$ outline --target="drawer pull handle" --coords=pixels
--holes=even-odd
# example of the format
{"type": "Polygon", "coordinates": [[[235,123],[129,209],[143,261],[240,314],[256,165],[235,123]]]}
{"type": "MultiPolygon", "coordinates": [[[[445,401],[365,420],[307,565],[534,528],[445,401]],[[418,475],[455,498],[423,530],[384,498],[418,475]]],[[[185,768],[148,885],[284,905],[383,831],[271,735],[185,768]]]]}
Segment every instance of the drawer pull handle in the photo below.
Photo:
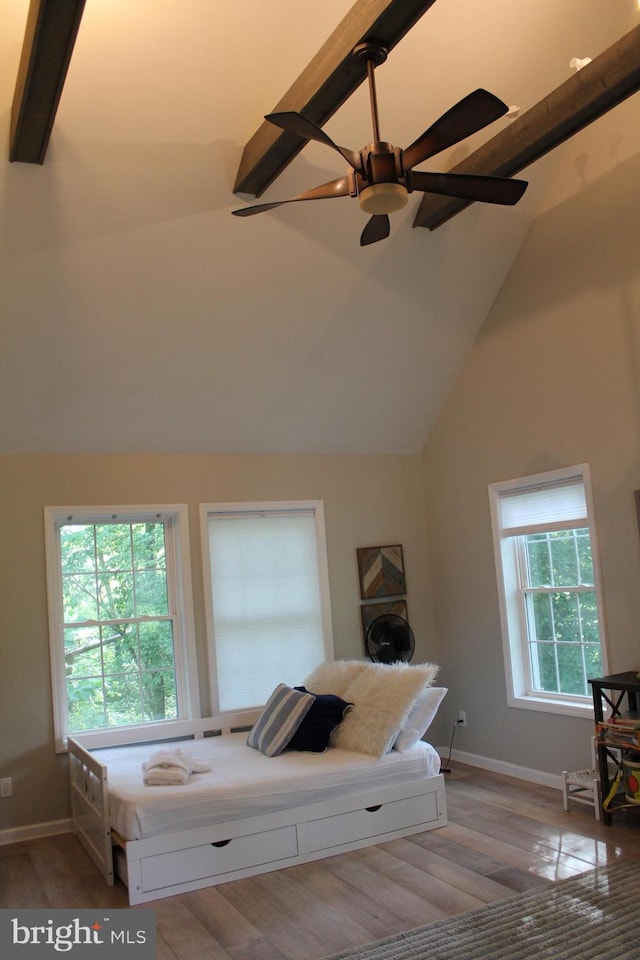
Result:
{"type": "Polygon", "coordinates": [[[367,812],[375,812],[381,809],[382,805],[383,804],[379,804],[374,806],[368,807],[366,809],[367,812]]]}
{"type": "Polygon", "coordinates": [[[221,848],[226,846],[231,842],[231,838],[227,839],[215,842],[212,842],[211,845],[217,848],[221,848]]]}

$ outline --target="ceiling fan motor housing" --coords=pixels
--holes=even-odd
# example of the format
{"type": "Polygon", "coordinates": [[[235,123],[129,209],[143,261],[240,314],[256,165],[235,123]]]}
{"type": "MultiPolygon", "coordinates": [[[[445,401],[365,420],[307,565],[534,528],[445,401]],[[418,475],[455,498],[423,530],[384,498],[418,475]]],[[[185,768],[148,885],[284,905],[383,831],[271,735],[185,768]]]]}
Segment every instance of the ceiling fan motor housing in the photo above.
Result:
{"type": "Polygon", "coordinates": [[[367,214],[376,215],[388,214],[401,209],[406,205],[408,198],[408,189],[401,181],[403,177],[400,149],[387,142],[379,141],[371,144],[362,151],[364,176],[357,175],[358,198],[361,209],[367,214]]]}

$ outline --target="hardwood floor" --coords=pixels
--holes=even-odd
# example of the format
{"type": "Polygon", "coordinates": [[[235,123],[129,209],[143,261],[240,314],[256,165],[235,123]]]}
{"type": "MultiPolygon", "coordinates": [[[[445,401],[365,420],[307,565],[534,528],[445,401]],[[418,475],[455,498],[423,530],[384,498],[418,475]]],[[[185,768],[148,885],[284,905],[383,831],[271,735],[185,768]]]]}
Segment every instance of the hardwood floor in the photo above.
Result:
{"type": "MultiPolygon", "coordinates": [[[[454,763],[446,781],[449,824],[444,828],[323,860],[146,904],[157,912],[158,960],[311,960],[470,909],[577,874],[620,857],[640,861],[640,817],[636,811],[618,814],[611,828],[598,823],[590,809],[575,805],[568,814],[563,811],[560,792],[454,763]]],[[[0,847],[0,908],[30,907],[127,908],[126,890],[121,884],[109,889],[73,836],[64,835],[0,847]]]]}

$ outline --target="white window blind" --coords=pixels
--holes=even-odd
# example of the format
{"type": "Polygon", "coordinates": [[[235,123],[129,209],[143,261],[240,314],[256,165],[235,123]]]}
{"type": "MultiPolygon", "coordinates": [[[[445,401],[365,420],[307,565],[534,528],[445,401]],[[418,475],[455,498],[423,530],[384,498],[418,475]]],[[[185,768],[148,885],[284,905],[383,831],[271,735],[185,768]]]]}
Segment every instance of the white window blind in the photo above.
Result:
{"type": "Polygon", "coordinates": [[[588,516],[584,485],[582,477],[576,477],[551,485],[537,485],[511,490],[502,491],[499,496],[501,517],[502,534],[509,536],[519,535],[539,529],[549,530],[588,525],[588,516]]]}
{"type": "Polygon", "coordinates": [[[279,682],[300,685],[307,674],[326,657],[315,517],[314,510],[274,511],[248,513],[210,513],[208,519],[209,553],[212,599],[214,650],[219,710],[231,710],[263,704],[279,682]]]}

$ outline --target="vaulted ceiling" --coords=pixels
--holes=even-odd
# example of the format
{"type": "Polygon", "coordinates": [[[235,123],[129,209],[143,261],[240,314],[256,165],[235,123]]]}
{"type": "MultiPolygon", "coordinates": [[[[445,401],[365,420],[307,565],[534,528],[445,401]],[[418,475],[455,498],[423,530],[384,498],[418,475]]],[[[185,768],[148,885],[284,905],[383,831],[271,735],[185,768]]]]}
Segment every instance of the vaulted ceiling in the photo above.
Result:
{"type": "MultiPolygon", "coordinates": [[[[350,0],[331,0],[308,9],[296,1],[189,0],[185,5],[156,0],[90,0],[85,8],[43,166],[9,161],[10,113],[27,19],[28,0],[5,0],[0,8],[0,95],[7,148],[0,166],[0,452],[405,453],[419,451],[536,215],[570,193],[587,192],[587,181],[637,149],[623,134],[638,115],[638,97],[611,113],[579,136],[523,171],[531,187],[514,209],[475,204],[437,230],[411,229],[420,199],[392,217],[392,237],[366,249],[357,244],[365,217],[350,198],[287,206],[244,221],[229,213],[251,199],[232,195],[245,145],[352,7],[350,0]],[[582,164],[567,162],[580,149],[582,164]]],[[[527,5],[505,0],[436,0],[391,52],[376,74],[382,136],[404,147],[452,105],[476,87],[485,87],[524,114],[572,76],[571,58],[595,57],[640,23],[638,0],[543,0],[527,5]]],[[[341,157],[321,144],[309,142],[268,188],[261,200],[282,199],[345,173],[341,157]]],[[[358,149],[371,139],[368,95],[362,86],[324,124],[333,141],[358,149]]],[[[420,169],[450,170],[496,135],[514,140],[519,120],[506,118],[432,159],[420,169]]]]}

